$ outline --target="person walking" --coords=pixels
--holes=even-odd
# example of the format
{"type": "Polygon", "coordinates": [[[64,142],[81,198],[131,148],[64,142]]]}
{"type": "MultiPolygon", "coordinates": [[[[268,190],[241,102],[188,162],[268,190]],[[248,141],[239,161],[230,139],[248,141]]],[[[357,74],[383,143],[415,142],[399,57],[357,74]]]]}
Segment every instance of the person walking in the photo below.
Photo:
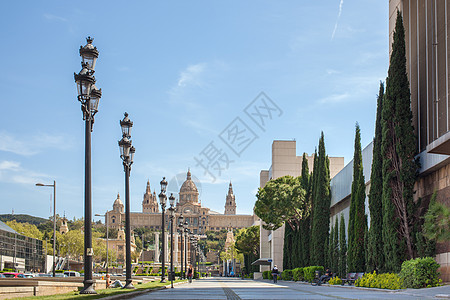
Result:
{"type": "Polygon", "coordinates": [[[193,283],[192,282],[193,271],[192,266],[189,266],[188,272],[187,274],[189,282],[189,283],[193,283]]]}
{"type": "Polygon", "coordinates": [[[276,264],[272,270],[273,282],[276,283],[277,283],[277,282],[279,271],[277,267],[277,266],[276,264]]]}

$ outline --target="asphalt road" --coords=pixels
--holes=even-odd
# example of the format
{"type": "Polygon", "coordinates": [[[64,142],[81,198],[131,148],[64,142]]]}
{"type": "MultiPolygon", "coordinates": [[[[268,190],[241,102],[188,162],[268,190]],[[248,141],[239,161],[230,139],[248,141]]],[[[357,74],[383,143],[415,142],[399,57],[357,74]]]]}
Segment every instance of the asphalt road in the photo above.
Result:
{"type": "Polygon", "coordinates": [[[236,278],[207,278],[188,283],[177,285],[172,289],[170,288],[137,296],[131,299],[226,299],[230,300],[245,299],[437,299],[436,294],[440,299],[450,293],[450,286],[435,288],[416,290],[386,291],[350,287],[332,286],[311,286],[311,284],[279,281],[276,285],[268,281],[243,280],[236,278]]]}

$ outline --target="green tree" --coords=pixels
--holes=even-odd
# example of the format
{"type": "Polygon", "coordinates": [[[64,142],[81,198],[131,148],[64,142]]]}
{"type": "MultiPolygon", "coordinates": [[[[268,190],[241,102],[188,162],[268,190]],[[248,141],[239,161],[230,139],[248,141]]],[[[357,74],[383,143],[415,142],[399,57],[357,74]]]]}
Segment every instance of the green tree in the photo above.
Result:
{"type": "MultiPolygon", "coordinates": [[[[298,257],[298,262],[296,267],[304,267],[309,266],[310,248],[310,238],[311,231],[310,227],[311,219],[311,213],[304,218],[300,220],[299,225],[299,229],[297,233],[297,245],[298,249],[297,253],[298,257]]],[[[311,176],[309,171],[308,160],[305,153],[303,153],[302,164],[301,180],[301,184],[306,193],[305,197],[307,209],[310,211],[312,206],[311,202],[311,176]]]]}
{"type": "Polygon", "coordinates": [[[236,237],[235,246],[238,251],[244,255],[244,259],[245,269],[247,273],[254,272],[259,270],[259,266],[252,266],[251,263],[259,258],[260,242],[260,230],[259,226],[252,226],[247,228],[242,229],[237,233],[236,237]]]}
{"type": "Polygon", "coordinates": [[[368,236],[367,255],[367,264],[366,269],[369,273],[375,270],[379,272],[384,270],[384,257],[382,232],[383,224],[382,197],[383,180],[382,175],[382,164],[383,158],[381,150],[382,135],[381,120],[384,92],[384,85],[381,81],[377,102],[377,111],[375,129],[375,136],[373,142],[373,153],[369,197],[370,223],[370,228],[368,236]]]}
{"type": "Polygon", "coordinates": [[[444,204],[436,201],[437,192],[434,192],[431,198],[428,209],[424,217],[424,221],[423,230],[424,236],[428,239],[437,242],[445,242],[450,241],[450,208],[444,204]]]}
{"type": "Polygon", "coordinates": [[[268,181],[264,187],[258,189],[257,198],[254,211],[257,216],[265,223],[263,227],[268,230],[275,230],[281,227],[286,222],[293,228],[298,225],[296,223],[310,213],[305,200],[305,192],[300,183],[300,178],[295,178],[291,176],[284,176],[279,178],[268,181]]]}
{"type": "Polygon", "coordinates": [[[327,267],[332,269],[333,271],[333,266],[335,258],[334,255],[334,231],[335,229],[332,225],[331,227],[329,239],[328,246],[328,260],[327,267]]]}
{"type": "Polygon", "coordinates": [[[7,221],[6,224],[20,234],[29,237],[42,240],[43,238],[43,233],[38,229],[36,225],[31,224],[27,223],[19,223],[15,220],[11,220],[13,221],[7,221]]]}
{"type": "Polygon", "coordinates": [[[347,247],[346,236],[345,221],[344,216],[342,213],[341,216],[339,234],[339,241],[340,255],[338,269],[338,273],[341,278],[345,278],[347,271],[347,247]]]}
{"type": "MultiPolygon", "coordinates": [[[[319,142],[317,162],[317,174],[313,173],[315,188],[314,186],[313,210],[313,214],[311,236],[312,251],[311,254],[311,264],[323,266],[326,262],[326,252],[324,251],[327,247],[326,241],[328,240],[330,223],[330,203],[331,205],[329,162],[325,150],[324,135],[322,131],[319,142]]],[[[316,169],[316,164],[313,168],[316,169]]]]}
{"type": "Polygon", "coordinates": [[[405,42],[405,35],[401,13],[397,10],[397,18],[393,38],[392,50],[386,86],[386,95],[383,103],[381,124],[382,124],[383,185],[383,235],[386,265],[386,270],[396,272],[400,271],[402,261],[406,258],[410,259],[414,258],[414,238],[413,225],[418,220],[415,216],[415,206],[413,200],[413,191],[418,165],[415,159],[416,147],[416,138],[413,131],[409,84],[406,69],[405,42]]]}
{"type": "Polygon", "coordinates": [[[348,255],[347,257],[348,271],[351,272],[365,271],[365,237],[367,229],[367,220],[365,212],[365,179],[363,173],[362,156],[360,130],[359,124],[357,122],[355,133],[355,139],[353,165],[353,177],[350,210],[348,232],[348,255]]]}

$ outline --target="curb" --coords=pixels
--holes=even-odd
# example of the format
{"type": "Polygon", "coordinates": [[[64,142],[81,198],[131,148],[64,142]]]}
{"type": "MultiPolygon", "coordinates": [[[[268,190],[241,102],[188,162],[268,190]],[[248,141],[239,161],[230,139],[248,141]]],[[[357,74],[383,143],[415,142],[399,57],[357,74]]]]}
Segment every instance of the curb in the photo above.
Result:
{"type": "MultiPolygon", "coordinates": [[[[146,289],[138,290],[131,292],[125,293],[107,297],[101,298],[104,299],[110,300],[119,299],[127,299],[132,298],[139,295],[153,292],[163,290],[169,288],[170,290],[170,283],[169,285],[151,289],[146,289]]],[[[187,282],[178,282],[173,284],[174,286],[186,283],[187,282]]]]}
{"type": "Polygon", "coordinates": [[[438,298],[443,298],[450,299],[450,295],[448,294],[436,294],[435,297],[438,298]]]}

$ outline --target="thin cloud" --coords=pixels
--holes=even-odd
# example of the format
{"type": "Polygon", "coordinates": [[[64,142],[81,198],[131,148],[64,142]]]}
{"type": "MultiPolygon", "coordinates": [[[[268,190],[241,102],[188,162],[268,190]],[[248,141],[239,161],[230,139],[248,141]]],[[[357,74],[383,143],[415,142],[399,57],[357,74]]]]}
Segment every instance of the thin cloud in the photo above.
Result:
{"type": "Polygon", "coordinates": [[[202,80],[201,76],[204,72],[206,67],[206,63],[200,63],[198,64],[188,66],[185,70],[184,70],[180,73],[180,77],[177,84],[178,87],[185,87],[189,85],[200,86],[202,85],[202,80]]]}
{"type": "Polygon", "coordinates": [[[47,13],[46,13],[43,15],[45,19],[52,21],[55,21],[65,22],[69,21],[65,18],[51,14],[47,13]]]}
{"type": "Polygon", "coordinates": [[[333,40],[338,26],[338,23],[342,13],[343,5],[344,0],[340,0],[338,16],[336,21],[334,29],[332,35],[331,40],[333,40]]]}
{"type": "Polygon", "coordinates": [[[18,155],[27,156],[31,156],[39,153],[44,149],[50,148],[54,148],[64,150],[71,148],[73,144],[73,140],[64,136],[59,135],[41,134],[36,135],[32,137],[28,137],[18,138],[10,134],[5,131],[0,131],[0,151],[10,152],[18,155]]]}
{"type": "Polygon", "coordinates": [[[319,103],[323,104],[327,104],[340,103],[344,102],[348,100],[350,95],[348,93],[345,93],[341,94],[334,94],[323,98],[319,100],[319,103]]]}
{"type": "Polygon", "coordinates": [[[20,162],[10,161],[0,161],[0,181],[2,182],[24,184],[29,185],[34,184],[41,181],[49,178],[49,176],[45,174],[22,168],[20,162]]]}

